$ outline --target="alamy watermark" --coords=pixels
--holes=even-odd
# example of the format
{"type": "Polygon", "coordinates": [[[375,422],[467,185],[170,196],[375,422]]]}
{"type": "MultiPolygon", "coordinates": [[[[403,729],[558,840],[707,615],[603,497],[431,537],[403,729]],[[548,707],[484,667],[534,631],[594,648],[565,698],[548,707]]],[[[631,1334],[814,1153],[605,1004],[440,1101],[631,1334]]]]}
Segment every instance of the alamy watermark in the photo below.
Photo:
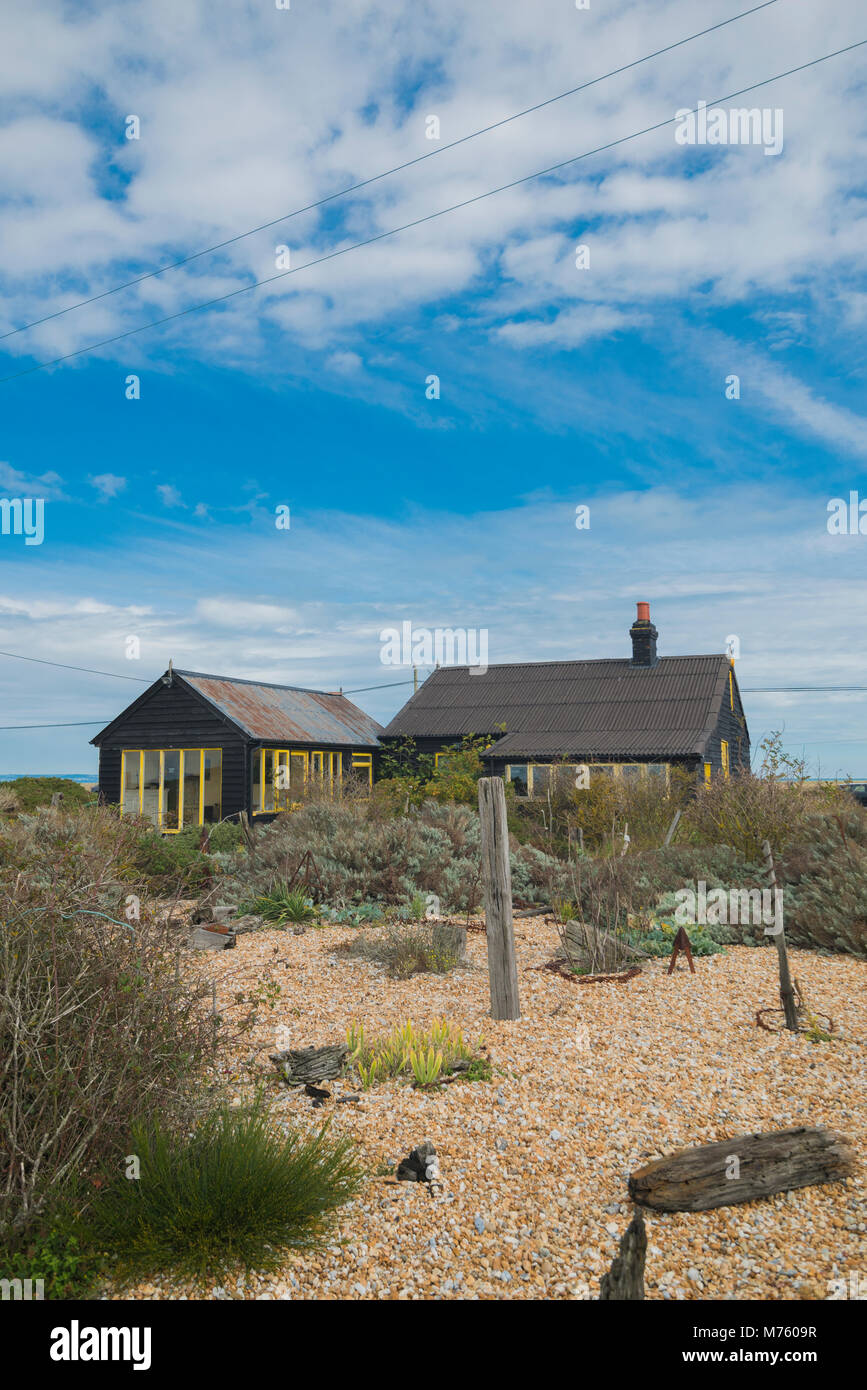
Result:
{"type": "Polygon", "coordinates": [[[681,145],[762,145],[766,156],[778,156],[783,150],[783,108],[732,108],[710,107],[701,99],[695,108],[681,108],[675,114],[675,141],[681,145]]]}
{"type": "Polygon", "coordinates": [[[20,1278],[0,1279],[0,1301],[44,1301],[44,1279],[20,1278]]]}
{"type": "Polygon", "coordinates": [[[386,628],[380,632],[380,661],[385,665],[422,666],[467,666],[473,675],[485,674],[488,668],[488,629],[414,628],[409,620],[402,622],[401,628],[386,628]]]}
{"type": "Polygon", "coordinates": [[[675,920],[681,925],[736,925],[743,924],[764,925],[764,935],[778,935],[783,929],[783,889],[733,888],[729,890],[718,888],[708,891],[706,881],[699,880],[696,891],[691,888],[677,890],[675,894],[678,904],[674,914],[675,920]]]}
{"type": "Polygon", "coordinates": [[[0,498],[0,535],[25,536],[25,545],[41,545],[44,539],[44,499],[0,498]]]}

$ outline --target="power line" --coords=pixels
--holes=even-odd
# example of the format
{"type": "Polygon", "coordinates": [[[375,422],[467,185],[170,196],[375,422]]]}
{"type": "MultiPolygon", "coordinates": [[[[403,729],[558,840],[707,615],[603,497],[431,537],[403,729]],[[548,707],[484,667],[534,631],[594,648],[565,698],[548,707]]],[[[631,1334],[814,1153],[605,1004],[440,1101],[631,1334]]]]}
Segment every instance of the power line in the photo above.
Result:
{"type": "MultiPolygon", "coordinates": [[[[4,651],[0,651],[0,656],[70,670],[134,681],[141,683],[151,684],[153,680],[123,675],[118,673],[108,672],[50,661],[45,659],[40,659],[4,651]]],[[[35,726],[20,726],[24,727],[37,727],[35,726]]]]}
{"type": "Polygon", "coordinates": [[[33,729],[75,727],[93,726],[94,724],[106,725],[111,722],[111,718],[102,720],[78,721],[66,723],[56,723],[34,724],[15,726],[0,726],[0,731],[9,731],[21,729],[33,729]]]}
{"type": "Polygon", "coordinates": [[[779,2],[779,0],[765,0],[760,4],[555,96],[549,98],[405,162],[232,237],[141,275],[0,335],[0,341],[45,323],[189,263],[298,216],[356,192],[517,120],[654,59],[779,2]]]}
{"type": "MultiPolygon", "coordinates": [[[[622,145],[642,136],[663,129],[688,114],[696,114],[700,108],[696,106],[637,131],[555,164],[391,229],[313,259],[293,269],[286,270],[148,323],[136,327],[0,379],[1,385],[116,343],[145,331],[177,320],[189,314],[224,303],[241,295],[427,223],[453,212],[473,205],[498,194],[559,171],[579,161],[622,145]]],[[[809,69],[867,44],[865,39],[713,100],[714,105],[757,90],[792,75],[809,69]]]]}
{"type": "Polygon", "coordinates": [[[393,687],[414,684],[414,678],[403,681],[389,682],[384,684],[360,688],[356,688],[341,692],[344,694],[359,693],[393,687]]]}
{"type": "Polygon", "coordinates": [[[809,693],[832,692],[860,692],[867,691],[867,686],[860,685],[856,686],[810,686],[767,688],[745,688],[741,689],[741,694],[764,693],[790,693],[805,692],[809,693]]]}
{"type": "MultiPolygon", "coordinates": [[[[153,684],[158,677],[150,678],[142,678],[123,675],[119,673],[108,672],[40,659],[4,651],[0,651],[0,655],[14,659],[46,665],[63,669],[135,681],[140,683],[153,684]]],[[[355,693],[414,683],[414,678],[405,681],[391,682],[375,686],[359,688],[343,692],[344,694],[355,693]]],[[[2,728],[20,727],[24,728],[37,727],[67,727],[67,725],[28,725],[24,726],[0,726],[2,728]]],[[[84,721],[93,723],[97,721],[84,721]]]]}

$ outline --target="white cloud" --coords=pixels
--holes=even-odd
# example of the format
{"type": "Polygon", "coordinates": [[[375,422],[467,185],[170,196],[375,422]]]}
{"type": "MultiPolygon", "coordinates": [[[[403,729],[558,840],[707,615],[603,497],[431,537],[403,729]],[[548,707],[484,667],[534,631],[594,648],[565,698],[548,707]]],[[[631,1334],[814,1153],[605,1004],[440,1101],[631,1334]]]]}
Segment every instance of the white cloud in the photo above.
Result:
{"type": "MultiPolygon", "coordinates": [[[[316,200],[392,165],[433,153],[424,136],[426,114],[440,116],[443,143],[687,35],[699,22],[689,0],[578,12],[559,0],[502,0],[493,29],[483,6],[425,7],[368,0],[283,13],[264,6],[222,12],[158,0],[130,18],[127,5],[108,3],[87,17],[39,0],[3,23],[0,80],[20,111],[0,129],[0,182],[8,191],[0,248],[8,277],[3,313],[10,328],[107,288],[143,265],[158,265],[316,200]],[[93,88],[103,90],[106,110],[98,131],[86,128],[82,113],[93,88]],[[123,120],[130,111],[142,116],[141,140],[123,139],[123,120]],[[105,189],[108,165],[120,170],[126,183],[105,189]]],[[[699,293],[706,309],[750,301],[757,293],[810,295],[832,282],[842,303],[855,294],[867,260],[866,220],[854,199],[867,142],[855,97],[857,58],[843,57],[764,89],[753,98],[785,108],[786,150],[772,161],[755,148],[684,149],[668,128],[571,166],[553,180],[532,182],[229,302],[218,313],[188,316],[166,330],[124,342],[124,358],[167,340],[192,356],[257,371],[272,361],[264,332],[326,354],[319,366],[339,384],[355,370],[370,328],[464,295],[490,328],[530,347],[544,340],[553,301],[562,314],[560,346],[581,346],[579,300],[593,305],[598,337],[643,324],[642,311],[699,293]],[[545,261],[545,247],[569,249],[579,235],[593,246],[593,272],[580,276],[567,255],[545,261]],[[542,325],[536,332],[512,327],[526,319],[542,325]]],[[[830,11],[803,0],[767,10],[334,202],[127,291],[5,341],[11,352],[55,355],[274,273],[274,245],[291,244],[294,264],[401,224],[664,119],[700,95],[709,101],[851,41],[858,0],[842,0],[830,11]]]]}
{"type": "Polygon", "coordinates": [[[8,463],[0,461],[0,488],[8,494],[24,497],[39,497],[49,500],[63,500],[62,479],[52,470],[37,476],[20,471],[8,463]]]}
{"type": "Polygon", "coordinates": [[[92,486],[98,490],[104,499],[110,499],[116,496],[125,489],[127,482],[126,478],[110,473],[106,473],[90,477],[88,480],[92,486]]]}
{"type": "Polygon", "coordinates": [[[156,486],[156,490],[164,504],[168,508],[182,507],[184,505],[179,491],[173,484],[161,484],[156,486]]]}

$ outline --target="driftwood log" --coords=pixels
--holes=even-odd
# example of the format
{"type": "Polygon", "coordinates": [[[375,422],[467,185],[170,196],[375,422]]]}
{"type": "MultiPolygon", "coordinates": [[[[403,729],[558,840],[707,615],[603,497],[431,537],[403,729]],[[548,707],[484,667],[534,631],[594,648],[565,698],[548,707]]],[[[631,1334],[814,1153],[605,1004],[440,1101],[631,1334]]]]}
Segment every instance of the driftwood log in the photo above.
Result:
{"type": "Polygon", "coordinates": [[[854,1153],[846,1140],[829,1129],[800,1127],[786,1130],[751,1134],[681,1151],[651,1163],[630,1175],[627,1188],[633,1201],[659,1211],[702,1211],[724,1205],[745,1202],[795,1188],[841,1180],[853,1172],[854,1153]]]}
{"type": "Polygon", "coordinates": [[[600,1288],[600,1301],[635,1301],[644,1299],[644,1273],[647,1245],[645,1225],[641,1210],[636,1208],[635,1213],[620,1242],[619,1253],[615,1258],[609,1272],[602,1277],[600,1288]]]}
{"type": "Polygon", "coordinates": [[[344,1046],[327,1046],[318,1048],[311,1046],[304,1049],[289,1049],[270,1055],[270,1059],[281,1072],[288,1084],[295,1086],[312,1084],[337,1077],[340,1073],[348,1055],[348,1048],[344,1046]]]}

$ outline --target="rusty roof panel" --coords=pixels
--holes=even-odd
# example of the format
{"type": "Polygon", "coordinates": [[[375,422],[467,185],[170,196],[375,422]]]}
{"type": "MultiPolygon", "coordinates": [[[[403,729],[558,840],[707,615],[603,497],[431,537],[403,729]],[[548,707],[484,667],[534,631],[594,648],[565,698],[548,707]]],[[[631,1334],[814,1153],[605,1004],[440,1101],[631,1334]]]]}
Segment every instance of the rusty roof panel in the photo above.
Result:
{"type": "Polygon", "coordinates": [[[287,744],[304,743],[314,745],[326,744],[369,748],[377,746],[382,727],[343,695],[177,670],[176,674],[246,732],[252,738],[266,742],[283,741],[287,744]]]}

